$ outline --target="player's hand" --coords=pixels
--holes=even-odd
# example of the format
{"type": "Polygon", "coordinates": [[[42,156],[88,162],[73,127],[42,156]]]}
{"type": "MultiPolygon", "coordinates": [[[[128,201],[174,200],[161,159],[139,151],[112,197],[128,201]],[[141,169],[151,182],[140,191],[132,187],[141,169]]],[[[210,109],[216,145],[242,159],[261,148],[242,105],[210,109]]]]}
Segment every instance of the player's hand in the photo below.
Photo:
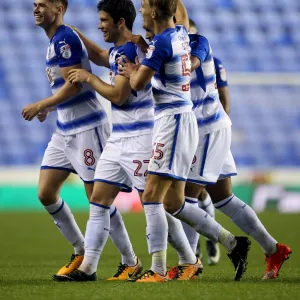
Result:
{"type": "Polygon", "coordinates": [[[141,35],[132,35],[130,41],[135,44],[141,49],[143,53],[146,53],[149,46],[148,44],[141,35]]]}
{"type": "Polygon", "coordinates": [[[43,122],[47,119],[47,117],[49,114],[49,110],[46,109],[44,110],[39,111],[39,113],[37,115],[38,120],[42,123],[43,122]]]}
{"type": "Polygon", "coordinates": [[[91,75],[92,74],[83,69],[74,69],[68,72],[68,81],[72,83],[78,83],[89,82],[91,75]]]}
{"type": "Polygon", "coordinates": [[[138,59],[138,57],[136,57],[135,62],[136,62],[135,64],[131,63],[129,59],[125,56],[122,56],[118,62],[118,70],[119,74],[124,76],[129,79],[130,79],[131,74],[135,72],[139,69],[140,65],[138,59]]]}
{"type": "Polygon", "coordinates": [[[38,102],[36,103],[30,104],[23,108],[22,113],[23,118],[28,121],[32,121],[34,117],[36,117],[40,111],[40,106],[38,102]]]}

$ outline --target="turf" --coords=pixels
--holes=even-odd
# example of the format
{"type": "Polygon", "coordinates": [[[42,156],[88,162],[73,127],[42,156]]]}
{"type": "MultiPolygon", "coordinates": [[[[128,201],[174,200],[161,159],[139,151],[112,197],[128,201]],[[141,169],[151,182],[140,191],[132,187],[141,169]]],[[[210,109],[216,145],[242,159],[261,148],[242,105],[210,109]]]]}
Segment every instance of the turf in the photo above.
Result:
{"type": "MultiPolygon", "coordinates": [[[[205,264],[204,274],[199,280],[191,282],[170,282],[163,284],[136,284],[127,282],[121,283],[109,282],[104,279],[116,272],[120,257],[110,240],[107,244],[100,263],[98,271],[99,280],[95,283],[59,283],[51,281],[51,275],[56,272],[59,267],[66,263],[72,250],[66,243],[47,214],[0,214],[0,299],[95,299],[204,299],[273,299],[300,299],[300,258],[299,254],[300,242],[298,231],[300,224],[299,215],[280,215],[274,212],[268,212],[260,216],[265,225],[274,235],[277,239],[290,245],[294,253],[281,270],[280,277],[276,280],[266,282],[260,281],[264,271],[264,258],[260,247],[253,241],[251,251],[249,255],[249,265],[247,273],[240,283],[232,281],[233,275],[233,268],[223,250],[220,265],[211,268],[205,264]]],[[[129,214],[123,216],[130,234],[136,252],[141,258],[146,269],[150,266],[150,257],[147,253],[145,234],[145,220],[143,214],[129,214]]],[[[225,217],[218,213],[217,218],[223,225],[237,234],[242,233],[225,217]]],[[[78,222],[84,231],[87,217],[87,213],[75,214],[78,222]]],[[[176,265],[176,254],[170,249],[168,257],[168,265],[176,265]]]]}

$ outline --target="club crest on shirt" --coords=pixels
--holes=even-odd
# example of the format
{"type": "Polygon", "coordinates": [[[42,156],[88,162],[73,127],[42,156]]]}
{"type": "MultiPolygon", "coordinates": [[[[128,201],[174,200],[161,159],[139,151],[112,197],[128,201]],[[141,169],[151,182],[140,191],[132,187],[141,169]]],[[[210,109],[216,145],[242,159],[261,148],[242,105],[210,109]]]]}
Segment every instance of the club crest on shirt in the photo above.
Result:
{"type": "Polygon", "coordinates": [[[66,44],[60,48],[60,52],[63,58],[68,59],[70,58],[72,54],[71,52],[71,48],[69,44],[66,44]]]}
{"type": "Polygon", "coordinates": [[[155,50],[155,46],[154,45],[150,45],[148,49],[146,54],[146,58],[149,59],[152,57],[153,53],[155,50]]]}

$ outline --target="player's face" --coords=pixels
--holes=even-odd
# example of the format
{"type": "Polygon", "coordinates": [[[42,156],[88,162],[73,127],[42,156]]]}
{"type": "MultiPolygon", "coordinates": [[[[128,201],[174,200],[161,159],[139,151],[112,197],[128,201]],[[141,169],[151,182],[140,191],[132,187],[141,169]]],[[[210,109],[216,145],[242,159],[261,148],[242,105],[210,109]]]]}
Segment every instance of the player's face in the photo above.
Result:
{"type": "Polygon", "coordinates": [[[142,15],[143,19],[143,27],[146,28],[153,28],[153,19],[152,17],[153,13],[153,9],[151,8],[148,0],[142,0],[141,5],[140,11],[142,15]]]}
{"type": "Polygon", "coordinates": [[[57,14],[57,7],[51,2],[47,0],[35,0],[33,5],[34,5],[33,13],[35,18],[35,24],[43,28],[47,28],[53,24],[56,18],[57,14]]]}
{"type": "Polygon", "coordinates": [[[114,24],[114,21],[112,17],[107,13],[103,11],[101,11],[99,12],[99,16],[100,22],[98,28],[99,29],[103,32],[105,42],[114,43],[117,39],[119,35],[119,31],[118,26],[117,24],[114,24]]]}

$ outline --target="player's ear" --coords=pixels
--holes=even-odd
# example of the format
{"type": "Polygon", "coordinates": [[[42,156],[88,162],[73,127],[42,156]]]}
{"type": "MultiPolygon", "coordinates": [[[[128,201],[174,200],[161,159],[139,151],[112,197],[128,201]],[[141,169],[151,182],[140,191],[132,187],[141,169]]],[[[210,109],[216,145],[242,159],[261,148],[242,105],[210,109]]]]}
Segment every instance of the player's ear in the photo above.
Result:
{"type": "Polygon", "coordinates": [[[155,19],[157,17],[157,13],[156,10],[153,9],[151,15],[152,19],[155,19]]]}
{"type": "Polygon", "coordinates": [[[118,22],[118,26],[119,28],[124,27],[126,27],[126,22],[124,18],[120,18],[120,20],[118,22]]]}
{"type": "Polygon", "coordinates": [[[64,15],[64,6],[63,5],[59,5],[58,7],[57,5],[57,13],[60,15],[64,15]]]}

